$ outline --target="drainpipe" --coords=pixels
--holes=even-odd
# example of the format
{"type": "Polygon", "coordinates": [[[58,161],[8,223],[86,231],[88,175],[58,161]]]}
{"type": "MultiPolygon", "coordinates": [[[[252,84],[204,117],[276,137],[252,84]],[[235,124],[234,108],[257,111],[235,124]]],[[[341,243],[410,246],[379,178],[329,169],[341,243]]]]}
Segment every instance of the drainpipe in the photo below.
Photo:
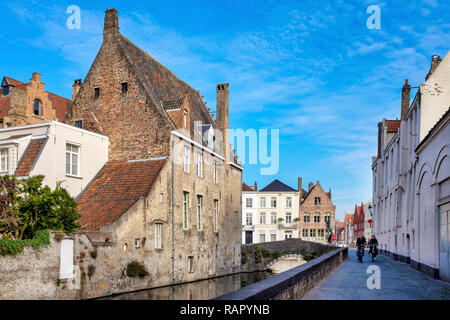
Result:
{"type": "Polygon", "coordinates": [[[175,242],[174,235],[175,237],[174,214],[175,216],[174,207],[174,148],[175,150],[173,136],[172,138],[172,144],[171,165],[171,203],[172,215],[171,219],[172,223],[172,258],[171,256],[172,262],[172,284],[175,280],[175,267],[174,263],[175,255],[175,242]]]}

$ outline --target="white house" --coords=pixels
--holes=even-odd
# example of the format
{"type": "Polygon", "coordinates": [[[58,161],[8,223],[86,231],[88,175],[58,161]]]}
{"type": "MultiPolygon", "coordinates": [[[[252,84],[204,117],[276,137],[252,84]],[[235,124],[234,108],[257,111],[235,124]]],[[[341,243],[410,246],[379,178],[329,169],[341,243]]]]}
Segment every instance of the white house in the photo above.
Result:
{"type": "Polygon", "coordinates": [[[396,259],[409,263],[414,267],[438,278],[450,281],[449,215],[450,193],[450,131],[449,127],[450,89],[450,57],[448,53],[443,60],[433,55],[431,67],[425,82],[421,84],[410,106],[410,86],[407,80],[402,90],[401,120],[384,120],[378,124],[378,155],[373,158],[373,200],[374,232],[378,239],[382,250],[396,259]]]}
{"type": "Polygon", "coordinates": [[[243,183],[242,196],[242,226],[242,243],[260,243],[264,242],[284,240],[288,238],[299,238],[299,192],[283,183],[278,180],[274,181],[258,192],[256,184],[253,188],[243,183]]]}
{"type": "Polygon", "coordinates": [[[0,175],[14,175],[20,178],[38,175],[46,175],[43,183],[53,189],[60,180],[63,187],[67,189],[72,196],[77,196],[108,161],[108,137],[55,121],[0,129],[0,175]]]}

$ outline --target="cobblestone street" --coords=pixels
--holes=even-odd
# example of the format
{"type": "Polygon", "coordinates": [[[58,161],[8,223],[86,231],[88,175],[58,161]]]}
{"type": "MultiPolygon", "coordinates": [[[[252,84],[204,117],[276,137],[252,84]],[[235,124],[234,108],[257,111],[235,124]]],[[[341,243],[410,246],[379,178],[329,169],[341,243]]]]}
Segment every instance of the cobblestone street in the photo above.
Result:
{"type": "Polygon", "coordinates": [[[343,263],[319,283],[302,298],[305,300],[347,300],[351,299],[360,300],[402,300],[406,299],[419,300],[435,300],[450,299],[450,283],[434,279],[424,273],[411,268],[408,264],[393,260],[383,255],[378,255],[376,261],[372,262],[367,249],[362,264],[357,261],[355,249],[351,249],[347,260],[343,263]],[[381,277],[381,288],[369,290],[367,286],[367,280],[373,273],[366,273],[367,268],[374,264],[380,267],[381,277]]]}

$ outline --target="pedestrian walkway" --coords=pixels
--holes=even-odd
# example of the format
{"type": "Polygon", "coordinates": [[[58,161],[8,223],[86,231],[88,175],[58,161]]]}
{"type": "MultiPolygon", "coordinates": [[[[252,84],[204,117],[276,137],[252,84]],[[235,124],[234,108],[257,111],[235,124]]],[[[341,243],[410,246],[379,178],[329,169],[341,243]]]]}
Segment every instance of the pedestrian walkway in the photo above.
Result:
{"type": "Polygon", "coordinates": [[[302,298],[306,300],[403,300],[407,299],[416,300],[450,300],[450,283],[440,280],[436,280],[422,272],[414,269],[407,264],[399,261],[395,261],[383,255],[377,256],[376,261],[372,262],[371,258],[366,250],[362,264],[357,261],[356,253],[356,249],[349,249],[348,258],[325,278],[321,281],[302,298]],[[367,268],[372,265],[377,265],[380,269],[380,289],[369,289],[367,285],[367,280],[373,273],[366,273],[367,268]]]}

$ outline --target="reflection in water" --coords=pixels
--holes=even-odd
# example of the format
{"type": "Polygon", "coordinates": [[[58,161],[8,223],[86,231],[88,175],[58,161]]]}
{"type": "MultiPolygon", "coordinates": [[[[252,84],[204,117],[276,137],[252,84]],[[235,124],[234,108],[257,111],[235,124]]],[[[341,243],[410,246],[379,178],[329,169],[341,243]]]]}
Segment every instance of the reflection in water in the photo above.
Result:
{"type": "Polygon", "coordinates": [[[265,279],[271,276],[271,274],[267,272],[253,272],[251,273],[242,273],[205,280],[182,284],[128,293],[102,298],[108,300],[205,300],[214,298],[231,292],[248,285],[265,279]]]}

